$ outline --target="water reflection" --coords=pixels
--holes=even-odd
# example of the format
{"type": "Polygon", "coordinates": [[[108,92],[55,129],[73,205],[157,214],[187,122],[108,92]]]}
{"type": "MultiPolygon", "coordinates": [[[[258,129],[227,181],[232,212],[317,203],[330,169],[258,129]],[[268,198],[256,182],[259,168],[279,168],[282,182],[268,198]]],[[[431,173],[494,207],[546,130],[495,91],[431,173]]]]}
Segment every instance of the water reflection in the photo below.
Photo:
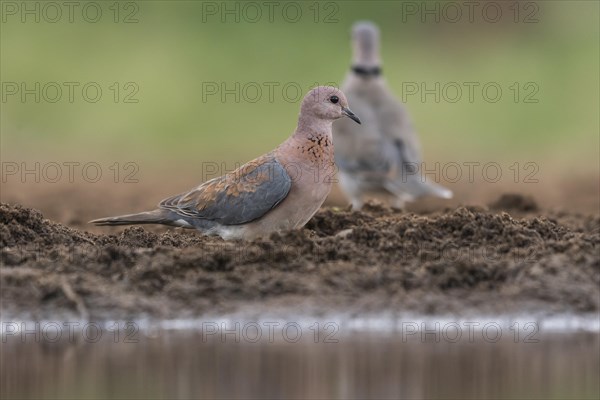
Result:
{"type": "Polygon", "coordinates": [[[339,337],[338,343],[325,343],[306,337],[294,344],[276,339],[272,344],[263,339],[257,343],[229,340],[222,342],[218,336],[208,339],[196,331],[161,331],[149,336],[141,334],[137,343],[114,342],[114,337],[106,335],[96,343],[80,340],[49,343],[31,337],[24,341],[16,336],[2,342],[1,398],[270,398],[579,398],[599,398],[600,341],[597,333],[544,334],[537,343],[524,343],[505,338],[495,343],[479,340],[472,343],[464,339],[456,343],[423,341],[417,336],[404,341],[398,335],[366,333],[357,333],[339,337]]]}

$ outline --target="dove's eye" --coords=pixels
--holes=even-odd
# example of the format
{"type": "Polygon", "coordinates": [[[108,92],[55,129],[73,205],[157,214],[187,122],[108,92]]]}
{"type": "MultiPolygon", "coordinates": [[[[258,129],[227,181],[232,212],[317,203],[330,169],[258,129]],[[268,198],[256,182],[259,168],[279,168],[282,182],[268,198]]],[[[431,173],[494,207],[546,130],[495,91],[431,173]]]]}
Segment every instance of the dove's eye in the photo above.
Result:
{"type": "Polygon", "coordinates": [[[331,103],[336,104],[339,102],[339,98],[336,96],[331,96],[330,99],[331,103]]]}

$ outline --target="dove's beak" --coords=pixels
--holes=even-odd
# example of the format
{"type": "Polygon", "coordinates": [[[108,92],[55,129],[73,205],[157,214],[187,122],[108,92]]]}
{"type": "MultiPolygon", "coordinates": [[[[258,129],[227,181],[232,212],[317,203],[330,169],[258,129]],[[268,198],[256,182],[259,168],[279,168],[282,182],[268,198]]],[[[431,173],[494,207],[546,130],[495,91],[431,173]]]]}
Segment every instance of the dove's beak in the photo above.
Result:
{"type": "Polygon", "coordinates": [[[346,116],[353,120],[359,124],[361,124],[361,122],[359,118],[348,108],[346,107],[342,107],[342,113],[346,116]]]}

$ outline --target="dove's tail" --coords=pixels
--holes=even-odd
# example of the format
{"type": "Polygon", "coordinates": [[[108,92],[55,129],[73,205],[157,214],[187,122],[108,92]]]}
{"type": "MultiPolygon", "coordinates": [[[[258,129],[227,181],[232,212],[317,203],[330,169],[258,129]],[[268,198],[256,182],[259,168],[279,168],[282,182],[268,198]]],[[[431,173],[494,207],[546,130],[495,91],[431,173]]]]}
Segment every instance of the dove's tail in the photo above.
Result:
{"type": "Polygon", "coordinates": [[[425,185],[424,183],[425,187],[426,194],[441,198],[447,199],[451,199],[453,196],[453,192],[449,189],[446,188],[436,183],[432,182],[426,182],[425,185]]]}
{"type": "Polygon", "coordinates": [[[419,197],[428,196],[433,196],[446,199],[449,199],[453,197],[453,192],[450,190],[434,182],[424,181],[416,177],[409,177],[405,182],[399,182],[395,181],[387,183],[386,188],[397,195],[412,201],[419,197]]]}
{"type": "Polygon", "coordinates": [[[138,213],[97,219],[88,222],[100,226],[116,226],[121,225],[144,224],[153,224],[176,225],[176,222],[169,218],[169,211],[158,209],[151,211],[138,213]]]}

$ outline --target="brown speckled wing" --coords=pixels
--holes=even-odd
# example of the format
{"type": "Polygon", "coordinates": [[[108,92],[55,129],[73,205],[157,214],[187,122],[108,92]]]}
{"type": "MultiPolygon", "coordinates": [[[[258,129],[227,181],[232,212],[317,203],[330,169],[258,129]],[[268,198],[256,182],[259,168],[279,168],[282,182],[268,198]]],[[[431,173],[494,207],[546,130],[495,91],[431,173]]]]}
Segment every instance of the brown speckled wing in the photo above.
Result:
{"type": "Polygon", "coordinates": [[[276,160],[272,154],[267,154],[244,165],[232,172],[206,182],[189,192],[163,200],[159,205],[162,208],[170,210],[184,217],[212,220],[224,225],[237,225],[250,222],[261,217],[284,200],[290,191],[292,182],[284,167],[276,160]]]}

